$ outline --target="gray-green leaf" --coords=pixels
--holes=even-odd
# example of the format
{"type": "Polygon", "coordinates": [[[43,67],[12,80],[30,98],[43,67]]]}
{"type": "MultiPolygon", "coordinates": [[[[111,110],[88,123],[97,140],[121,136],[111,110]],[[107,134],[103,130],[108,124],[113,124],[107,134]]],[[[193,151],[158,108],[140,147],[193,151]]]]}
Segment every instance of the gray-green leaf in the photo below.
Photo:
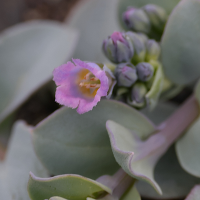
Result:
{"type": "Polygon", "coordinates": [[[163,153],[162,147],[165,142],[165,138],[157,134],[151,137],[147,141],[143,141],[135,134],[134,129],[128,129],[113,121],[107,121],[106,125],[109,135],[114,156],[116,160],[120,165],[126,173],[135,178],[140,180],[144,180],[154,187],[156,191],[160,194],[162,194],[160,187],[154,179],[153,171],[157,161],[163,153]]]}
{"type": "Polygon", "coordinates": [[[32,134],[35,150],[38,156],[46,168],[53,174],[64,174],[69,173],[74,174],[78,174],[95,179],[104,174],[113,174],[119,167],[115,160],[112,152],[108,135],[105,126],[106,121],[109,119],[113,120],[131,129],[134,129],[141,138],[146,138],[155,130],[154,125],[141,114],[139,112],[125,104],[116,101],[108,100],[101,100],[93,110],[87,113],[80,115],[74,110],[66,107],[62,108],[54,113],[33,129],[33,134],[32,134]]]}
{"type": "Polygon", "coordinates": [[[200,25],[199,21],[200,17],[200,0],[182,0],[175,8],[171,14],[168,20],[161,43],[162,51],[162,62],[164,69],[165,74],[169,80],[178,85],[185,85],[190,83],[196,80],[200,75],[200,46],[198,45],[200,42],[200,25]]]}
{"type": "MultiPolygon", "coordinates": [[[[185,133],[176,143],[176,149],[177,155],[179,159],[181,165],[186,171],[194,176],[200,177],[200,158],[199,154],[200,150],[200,117],[198,117],[194,123],[190,126],[188,130],[187,129],[185,133]]],[[[200,81],[198,81],[198,82],[195,89],[195,96],[200,106],[200,81]]]]}
{"type": "Polygon", "coordinates": [[[8,150],[5,161],[2,163],[0,163],[0,199],[4,200],[10,200],[14,198],[16,200],[28,200],[29,198],[27,190],[28,176],[30,170],[39,176],[43,177],[48,175],[46,171],[41,164],[34,153],[30,135],[29,128],[24,123],[20,121],[15,124],[8,148],[8,150]]]}
{"type": "Polygon", "coordinates": [[[67,18],[66,23],[70,26],[80,31],[80,39],[74,54],[74,58],[78,58],[82,60],[100,62],[108,61],[102,50],[102,44],[104,39],[105,39],[115,31],[120,31],[120,29],[117,20],[117,10],[118,0],[89,0],[85,1],[81,1],[79,5],[72,10],[71,15],[67,18]]]}
{"type": "Polygon", "coordinates": [[[200,184],[200,179],[189,174],[183,170],[178,161],[176,154],[174,144],[173,146],[169,148],[169,149],[163,157],[159,160],[154,169],[154,175],[155,179],[161,188],[163,192],[162,196],[158,195],[152,187],[148,184],[143,181],[139,181],[136,185],[136,186],[138,190],[141,195],[152,199],[178,199],[183,197],[187,195],[193,186],[197,184],[200,184]]]}
{"type": "Polygon", "coordinates": [[[72,200],[84,200],[88,197],[96,198],[100,195],[108,193],[111,193],[111,190],[107,187],[96,181],[77,175],[70,174],[57,176],[50,178],[40,178],[36,177],[33,173],[30,173],[30,176],[28,184],[28,191],[29,195],[32,200],[41,200],[48,199],[54,196],[58,196],[64,198],[72,200]]]}
{"type": "Polygon", "coordinates": [[[54,68],[62,64],[69,59],[73,52],[77,39],[77,32],[57,22],[45,21],[35,21],[33,22],[26,22],[12,27],[1,33],[0,38],[0,95],[0,122],[26,100],[31,94],[48,81],[50,80],[54,68]]]}

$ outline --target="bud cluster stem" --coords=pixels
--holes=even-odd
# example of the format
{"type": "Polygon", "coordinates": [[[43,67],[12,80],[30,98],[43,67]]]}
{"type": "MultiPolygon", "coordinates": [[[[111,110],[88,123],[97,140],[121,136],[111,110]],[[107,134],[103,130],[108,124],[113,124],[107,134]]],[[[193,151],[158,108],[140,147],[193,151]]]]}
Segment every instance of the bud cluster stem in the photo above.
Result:
{"type": "Polygon", "coordinates": [[[108,176],[103,176],[97,179],[97,181],[103,184],[104,184],[111,189],[112,189],[112,194],[108,194],[103,198],[99,198],[102,199],[120,199],[123,194],[131,187],[136,180],[131,177],[128,174],[127,175],[121,167],[109,180],[108,176]],[[109,198],[110,197],[112,198],[109,198]]]}
{"type": "Polygon", "coordinates": [[[184,131],[185,130],[194,122],[199,115],[199,106],[197,101],[194,96],[193,94],[192,96],[188,98],[182,106],[177,110],[165,121],[159,126],[160,128],[160,130],[158,134],[162,135],[166,138],[167,142],[166,146],[169,147],[184,131]]]}

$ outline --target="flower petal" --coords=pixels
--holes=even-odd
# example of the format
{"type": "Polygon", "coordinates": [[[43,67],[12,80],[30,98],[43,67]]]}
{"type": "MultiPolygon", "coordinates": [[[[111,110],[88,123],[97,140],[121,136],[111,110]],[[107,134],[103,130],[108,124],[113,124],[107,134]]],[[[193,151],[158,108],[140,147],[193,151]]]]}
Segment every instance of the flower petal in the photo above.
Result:
{"type": "Polygon", "coordinates": [[[99,101],[100,101],[101,97],[102,96],[96,95],[93,100],[94,101],[90,101],[86,99],[81,99],[78,107],[77,112],[80,114],[82,114],[89,111],[93,109],[94,105],[95,107],[99,101]]]}
{"type": "Polygon", "coordinates": [[[101,72],[101,69],[97,64],[93,63],[88,63],[84,62],[79,59],[72,59],[75,64],[76,65],[83,68],[88,69],[90,71],[96,76],[96,75],[100,70],[101,72]]]}
{"type": "Polygon", "coordinates": [[[69,85],[64,85],[57,87],[56,94],[56,102],[57,102],[62,105],[64,105],[70,107],[74,109],[75,108],[79,105],[80,100],[79,93],[77,93],[77,90],[72,87],[71,87],[70,83],[69,85]]]}
{"type": "Polygon", "coordinates": [[[53,74],[54,78],[53,79],[55,82],[57,86],[62,84],[66,82],[64,81],[66,81],[68,76],[70,75],[72,69],[73,70],[76,66],[71,62],[67,62],[67,64],[64,64],[60,66],[55,69],[54,68],[53,74]]]}

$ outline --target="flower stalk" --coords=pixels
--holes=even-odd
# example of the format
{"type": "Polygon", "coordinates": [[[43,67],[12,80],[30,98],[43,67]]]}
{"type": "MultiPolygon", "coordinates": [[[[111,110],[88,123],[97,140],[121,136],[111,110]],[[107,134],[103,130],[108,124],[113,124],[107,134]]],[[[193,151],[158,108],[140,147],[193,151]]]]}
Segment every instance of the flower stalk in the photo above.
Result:
{"type": "Polygon", "coordinates": [[[165,121],[159,126],[160,128],[159,134],[166,137],[167,143],[167,147],[169,147],[184,131],[185,130],[194,122],[199,115],[199,106],[197,101],[193,94],[192,96],[188,98],[182,106],[176,111],[165,121]]]}
{"type": "Polygon", "coordinates": [[[98,178],[99,179],[95,180],[105,185],[111,189],[113,191],[112,194],[108,194],[102,198],[103,197],[99,197],[99,199],[113,199],[117,200],[121,198],[121,196],[132,186],[135,181],[135,179],[134,179],[128,175],[128,174],[124,172],[124,170],[120,168],[112,177],[106,175],[98,178]]]}

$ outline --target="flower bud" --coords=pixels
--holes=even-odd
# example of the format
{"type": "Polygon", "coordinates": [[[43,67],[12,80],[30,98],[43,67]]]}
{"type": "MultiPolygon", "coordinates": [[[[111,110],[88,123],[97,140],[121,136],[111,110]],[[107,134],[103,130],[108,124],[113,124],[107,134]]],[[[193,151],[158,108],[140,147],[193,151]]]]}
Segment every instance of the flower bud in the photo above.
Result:
{"type": "Polygon", "coordinates": [[[121,63],[123,64],[119,64],[116,69],[116,77],[118,85],[118,86],[122,86],[129,87],[136,82],[137,78],[137,75],[136,70],[132,64],[126,63],[121,63]]]}
{"type": "Polygon", "coordinates": [[[148,41],[148,38],[146,34],[141,33],[137,33],[139,37],[140,37],[144,44],[148,41]]]}
{"type": "Polygon", "coordinates": [[[143,9],[149,18],[150,22],[151,22],[152,26],[159,30],[163,30],[165,24],[167,20],[167,14],[165,10],[161,7],[157,5],[152,4],[148,4],[143,7],[143,9]]]}
{"type": "Polygon", "coordinates": [[[147,50],[146,55],[146,59],[147,61],[154,60],[158,60],[159,56],[160,56],[161,50],[160,45],[154,40],[148,40],[146,43],[146,52],[147,50]]]}
{"type": "Polygon", "coordinates": [[[136,66],[136,67],[139,80],[146,82],[147,81],[151,79],[154,73],[154,69],[152,65],[146,62],[142,62],[140,63],[136,66]]]}
{"type": "Polygon", "coordinates": [[[134,55],[132,59],[132,61],[134,64],[138,64],[136,63],[140,62],[144,61],[146,53],[146,49],[145,45],[144,38],[140,35],[131,31],[130,31],[126,33],[130,39],[133,45],[134,49],[134,55]]]}
{"type": "Polygon", "coordinates": [[[139,82],[139,83],[134,84],[131,90],[130,98],[127,99],[129,105],[139,108],[140,108],[144,107],[146,103],[145,96],[147,93],[147,89],[145,85],[145,84],[139,82]]]}
{"type": "Polygon", "coordinates": [[[108,59],[110,59],[112,62],[117,63],[125,62],[129,61],[132,57],[134,53],[133,47],[129,37],[124,34],[124,33],[119,32],[115,32],[106,40],[104,40],[103,45],[103,50],[108,59]]]}
{"type": "Polygon", "coordinates": [[[129,7],[123,14],[123,20],[128,28],[134,31],[138,32],[149,33],[151,26],[150,22],[148,17],[144,11],[145,10],[135,8],[133,7],[129,7]]]}

